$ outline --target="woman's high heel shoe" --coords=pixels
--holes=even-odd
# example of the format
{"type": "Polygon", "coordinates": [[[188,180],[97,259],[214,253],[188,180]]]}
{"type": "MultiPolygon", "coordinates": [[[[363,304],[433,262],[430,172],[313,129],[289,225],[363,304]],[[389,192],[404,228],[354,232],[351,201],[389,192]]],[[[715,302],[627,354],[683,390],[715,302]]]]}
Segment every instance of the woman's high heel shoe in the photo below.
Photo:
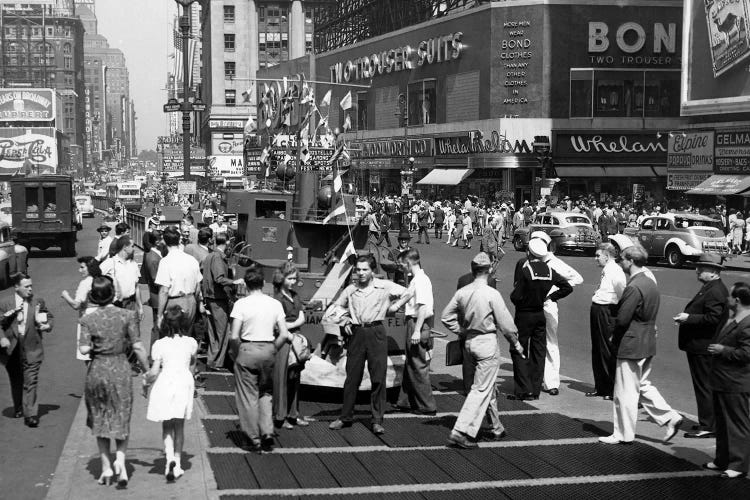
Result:
{"type": "Polygon", "coordinates": [[[115,474],[117,474],[117,486],[120,488],[126,488],[128,483],[128,478],[124,462],[118,462],[116,461],[113,463],[115,471],[115,474]]]}
{"type": "Polygon", "coordinates": [[[165,473],[166,479],[166,480],[170,482],[175,480],[175,475],[176,461],[172,460],[167,462],[167,469],[165,473]]]}
{"type": "Polygon", "coordinates": [[[98,484],[102,485],[109,486],[112,484],[113,478],[113,473],[112,469],[108,469],[104,471],[103,471],[98,480],[98,484]]]}

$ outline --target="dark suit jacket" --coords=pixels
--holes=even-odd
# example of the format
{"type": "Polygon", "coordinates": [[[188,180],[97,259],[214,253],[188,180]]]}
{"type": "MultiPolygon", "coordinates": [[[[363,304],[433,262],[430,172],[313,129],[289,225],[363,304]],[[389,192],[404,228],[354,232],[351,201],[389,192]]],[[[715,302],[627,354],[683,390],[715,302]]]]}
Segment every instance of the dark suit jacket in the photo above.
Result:
{"type": "Polygon", "coordinates": [[[710,379],[710,384],[713,390],[721,392],[750,392],[750,315],[737,323],[732,322],[731,326],[719,329],[711,342],[721,344],[726,347],[721,353],[712,356],[712,367],[710,379]]]}
{"type": "Polygon", "coordinates": [[[642,359],[654,356],[656,352],[656,328],[655,323],[660,303],[660,296],[656,284],[643,273],[639,273],[630,279],[618,304],[618,312],[613,337],[618,359],[642,359]]]}
{"type": "Polygon", "coordinates": [[[709,355],[707,348],[719,325],[724,325],[728,317],[727,301],[729,293],[727,288],[719,278],[704,284],[696,296],[686,305],[684,312],[689,315],[687,320],[679,326],[678,346],[681,350],[695,354],[709,355]]]}
{"type": "Polygon", "coordinates": [[[18,332],[17,313],[7,319],[4,315],[7,311],[15,309],[15,293],[9,296],[5,295],[0,301],[0,324],[1,334],[9,340],[11,344],[8,350],[0,348],[0,364],[5,365],[9,356],[20,342],[22,358],[31,363],[36,362],[41,362],[43,358],[42,333],[37,330],[34,319],[36,308],[38,304],[41,312],[47,312],[49,325],[53,327],[53,315],[48,310],[43,299],[32,297],[28,309],[29,317],[26,322],[26,329],[22,340],[18,332]]]}
{"type": "Polygon", "coordinates": [[[152,251],[144,253],[143,261],[140,272],[141,274],[142,282],[148,285],[149,289],[149,300],[148,305],[153,308],[158,307],[158,302],[159,286],[155,285],[154,282],[161,257],[152,251]]]}

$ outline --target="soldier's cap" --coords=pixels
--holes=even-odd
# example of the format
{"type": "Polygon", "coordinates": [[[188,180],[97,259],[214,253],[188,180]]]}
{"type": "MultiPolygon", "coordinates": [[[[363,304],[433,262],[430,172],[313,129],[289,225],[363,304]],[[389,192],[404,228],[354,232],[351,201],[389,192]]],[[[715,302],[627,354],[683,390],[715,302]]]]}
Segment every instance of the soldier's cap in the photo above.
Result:
{"type": "Polygon", "coordinates": [[[101,226],[97,228],[97,232],[109,232],[111,231],[111,227],[107,225],[101,225],[101,226]]]}
{"type": "Polygon", "coordinates": [[[492,263],[490,258],[487,253],[483,252],[479,252],[473,259],[471,263],[479,267],[491,267],[492,263]]]}
{"type": "Polygon", "coordinates": [[[533,239],[540,239],[544,241],[547,246],[551,243],[551,238],[546,232],[542,231],[533,231],[530,236],[530,240],[533,239]]]}
{"type": "Polygon", "coordinates": [[[528,249],[530,253],[534,256],[538,258],[543,258],[547,256],[548,252],[547,244],[542,240],[538,238],[534,238],[529,241],[528,245],[528,249]]]}

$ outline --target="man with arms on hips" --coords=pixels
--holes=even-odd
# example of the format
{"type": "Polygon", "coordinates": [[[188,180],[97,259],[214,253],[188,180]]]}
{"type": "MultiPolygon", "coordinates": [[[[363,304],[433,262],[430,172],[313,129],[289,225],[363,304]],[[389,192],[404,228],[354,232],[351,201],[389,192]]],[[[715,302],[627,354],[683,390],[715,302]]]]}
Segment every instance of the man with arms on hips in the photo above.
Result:
{"type": "Polygon", "coordinates": [[[0,300],[0,364],[5,366],[9,377],[15,418],[24,417],[24,423],[29,427],[37,427],[39,423],[37,397],[38,376],[43,359],[42,333],[49,332],[53,325],[53,315],[47,310],[44,300],[35,298],[30,277],[24,273],[16,273],[10,277],[14,287],[14,296],[0,300]]]}
{"type": "Polygon", "coordinates": [[[590,328],[592,348],[592,368],[594,379],[595,390],[585,393],[585,397],[600,397],[611,401],[614,388],[616,357],[616,350],[613,344],[614,324],[617,312],[617,306],[627,283],[627,279],[620,265],[616,262],[617,256],[617,249],[610,243],[601,243],[596,252],[596,262],[602,269],[600,283],[592,298],[592,304],[590,310],[590,328]]]}
{"type": "Polygon", "coordinates": [[[735,315],[718,330],[707,350],[712,356],[712,364],[710,378],[715,415],[716,446],[715,459],[711,462],[704,464],[704,468],[717,471],[723,470],[721,477],[729,479],[741,478],[747,475],[750,464],[750,285],[746,283],[736,283],[732,288],[729,300],[729,307],[735,315]]]}
{"type": "Polygon", "coordinates": [[[115,299],[113,305],[136,312],[138,321],[143,318],[143,305],[138,284],[140,280],[141,274],[137,264],[133,259],[135,248],[129,236],[122,236],[115,241],[115,252],[114,256],[104,261],[100,266],[102,275],[112,279],[115,290],[115,299]]]}
{"type": "MultiPolygon", "coordinates": [[[[441,320],[448,329],[464,339],[464,360],[469,359],[474,368],[471,387],[448,439],[448,445],[468,449],[477,448],[476,438],[486,414],[489,418],[495,440],[505,437],[505,430],[500,420],[496,402],[496,394],[495,385],[499,368],[500,349],[497,334],[501,332],[519,355],[523,356],[523,348],[518,340],[516,326],[499,292],[487,284],[492,263],[488,255],[480,252],[472,261],[471,266],[474,282],[458,290],[442,312],[441,320]]],[[[468,381],[464,380],[465,387],[468,381]]]]}
{"type": "Polygon", "coordinates": [[[655,283],[641,271],[648,258],[647,252],[641,246],[634,246],[625,250],[622,254],[621,266],[630,279],[619,302],[613,341],[617,354],[614,393],[613,400],[614,430],[612,435],[599,438],[600,442],[607,444],[630,443],[635,439],[635,430],[638,414],[639,403],[656,423],[667,428],[663,441],[668,442],[676,435],[683,420],[682,416],[670,407],[649,379],[653,357],[656,353],[656,319],[660,303],[660,296],[655,283]]]}
{"type": "Polygon", "coordinates": [[[357,392],[363,376],[365,361],[367,364],[372,387],[371,392],[372,430],[374,434],[383,434],[385,430],[382,424],[386,400],[386,381],[388,346],[386,331],[383,323],[392,301],[404,294],[405,288],[390,281],[375,278],[373,274],[377,265],[373,255],[364,255],[357,258],[351,284],[345,288],[333,305],[335,309],[342,309],[346,311],[342,316],[340,321],[349,339],[347,349],[346,377],[343,389],[343,403],[340,417],[329,425],[330,430],[338,430],[352,424],[357,392]]]}
{"type": "Polygon", "coordinates": [[[262,292],[264,282],[262,270],[258,264],[252,264],[245,273],[244,280],[249,295],[240,299],[235,303],[231,313],[232,323],[230,340],[235,357],[234,371],[236,382],[236,402],[242,431],[249,437],[253,451],[258,451],[262,448],[268,450],[272,447],[274,430],[272,413],[273,368],[277,349],[290,339],[282,306],[280,302],[262,292]]]}
{"type": "Polygon", "coordinates": [[[406,322],[405,359],[404,370],[400,393],[395,407],[401,411],[410,411],[417,414],[430,415],[436,414],[437,408],[430,381],[430,362],[433,343],[430,333],[434,315],[434,304],[431,280],[422,269],[418,250],[411,249],[399,255],[399,265],[407,269],[412,277],[406,292],[390,308],[390,312],[394,313],[404,305],[406,322]]]}
{"type": "MultiPolygon", "coordinates": [[[[545,362],[543,380],[543,387],[550,395],[555,396],[559,395],[560,379],[560,355],[558,339],[559,312],[557,302],[547,299],[544,304],[544,310],[546,329],[546,344],[547,348],[545,362]]],[[[550,251],[543,260],[554,270],[567,281],[570,286],[574,287],[583,283],[583,279],[580,274],[550,251]]],[[[536,231],[531,234],[531,238],[538,238],[546,243],[548,250],[551,242],[550,236],[543,231],[536,231]]],[[[553,285],[548,295],[556,291],[557,287],[553,285]]]]}
{"type": "Polygon", "coordinates": [[[728,315],[727,307],[729,292],[721,280],[720,273],[724,268],[718,255],[702,254],[695,265],[698,281],[702,283],[701,289],[687,305],[684,311],[673,318],[679,326],[678,347],[686,353],[697,404],[698,416],[698,425],[690,432],[685,433],[686,438],[711,438],[715,436],[713,400],[710,387],[710,378],[712,357],[707,348],[717,329],[726,322],[728,315]]]}

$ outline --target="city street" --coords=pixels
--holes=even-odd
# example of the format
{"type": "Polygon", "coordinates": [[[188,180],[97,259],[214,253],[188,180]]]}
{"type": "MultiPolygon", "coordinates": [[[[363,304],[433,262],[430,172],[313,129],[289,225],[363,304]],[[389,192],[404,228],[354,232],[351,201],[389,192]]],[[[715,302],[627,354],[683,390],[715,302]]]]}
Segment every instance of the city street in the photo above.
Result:
{"type": "MultiPolygon", "coordinates": [[[[0,463],[0,491],[24,492],[15,498],[43,499],[51,482],[71,482],[78,476],[82,477],[84,492],[95,487],[96,461],[85,459],[94,469],[69,471],[74,477],[53,477],[61,453],[84,457],[95,444],[82,420],[79,428],[70,428],[77,412],[85,416],[85,407],[79,410],[85,369],[74,357],[75,314],[58,298],[64,288],[73,289],[78,282],[75,260],[59,258],[49,252],[32,254],[30,265],[36,295],[46,298],[55,316],[55,330],[45,337],[45,359],[40,378],[41,427],[33,429],[23,426],[23,421],[10,418],[11,405],[7,376],[0,377],[0,446],[14,453],[3,453],[0,463]],[[63,450],[66,440],[75,448],[63,450]]],[[[599,429],[570,436],[593,442],[591,438],[611,429],[611,403],[584,398],[582,394],[591,388],[588,312],[590,300],[600,273],[592,258],[565,255],[564,260],[583,274],[585,282],[560,304],[560,331],[563,381],[561,396],[554,398],[544,394],[538,403],[520,405],[500,400],[501,410],[515,413],[536,410],[596,421],[599,429]]],[[[662,291],[662,305],[659,318],[659,345],[652,380],[671,404],[687,416],[696,413],[685,356],[676,348],[676,329],[670,318],[682,309],[698,288],[692,269],[675,270],[655,265],[654,270],[662,291]]],[[[230,377],[212,376],[199,406],[202,410],[187,431],[196,434],[188,437],[188,445],[203,446],[207,436],[198,435],[208,431],[209,449],[222,450],[242,442],[240,437],[227,428],[227,413],[235,413],[230,377]],[[208,418],[202,427],[194,424],[201,415],[208,418]]],[[[453,293],[457,277],[468,270],[470,259],[477,249],[463,250],[433,241],[431,245],[414,245],[423,253],[426,272],[432,277],[438,314],[453,293]]],[[[443,343],[438,342],[433,362],[434,386],[445,394],[439,396],[439,411],[453,415],[459,410],[461,397],[457,395],[459,370],[443,367],[443,343]]],[[[142,453],[159,456],[158,426],[146,422],[137,406],[133,416],[130,461],[143,460],[142,453]],[[147,449],[134,445],[145,432],[151,441],[147,449]]],[[[711,457],[713,446],[712,440],[678,440],[670,452],[698,463],[711,457]]],[[[303,408],[321,420],[329,420],[339,407],[337,398],[308,392],[303,408]]],[[[506,299],[512,286],[511,270],[521,253],[509,249],[498,271],[501,292],[506,299]]],[[[86,221],[78,243],[79,255],[91,254],[95,247],[96,235],[93,231],[100,221],[96,219],[86,221]]],[[[387,420],[390,440],[387,446],[405,446],[398,442],[410,428],[397,429],[404,420],[387,420]]],[[[638,431],[649,444],[658,439],[662,430],[649,423],[640,423],[638,431]]],[[[510,365],[506,362],[497,384],[501,393],[513,392],[510,365]]],[[[226,477],[221,474],[232,464],[218,465],[214,457],[210,462],[220,489],[226,477]]],[[[428,440],[429,446],[441,448],[448,429],[441,429],[428,440]]],[[[725,272],[724,279],[727,284],[750,278],[750,273],[725,272]]],[[[374,445],[368,433],[363,430],[351,445],[374,445]]],[[[532,417],[523,426],[533,431],[536,425],[563,425],[536,422],[532,417]]],[[[510,416],[506,422],[511,434],[521,422],[510,416]]],[[[181,485],[181,491],[198,477],[189,473],[181,485]]],[[[303,446],[282,437],[282,448],[303,446]]],[[[130,488],[144,488],[143,477],[130,488]]],[[[320,427],[321,437],[336,438],[320,427]]],[[[161,482],[158,475],[149,475],[148,481],[161,482]]],[[[507,345],[501,340],[502,355],[507,356],[507,345]]],[[[304,446],[324,446],[314,439],[304,446]]],[[[147,332],[150,325],[143,324],[142,331],[147,332]]]]}

